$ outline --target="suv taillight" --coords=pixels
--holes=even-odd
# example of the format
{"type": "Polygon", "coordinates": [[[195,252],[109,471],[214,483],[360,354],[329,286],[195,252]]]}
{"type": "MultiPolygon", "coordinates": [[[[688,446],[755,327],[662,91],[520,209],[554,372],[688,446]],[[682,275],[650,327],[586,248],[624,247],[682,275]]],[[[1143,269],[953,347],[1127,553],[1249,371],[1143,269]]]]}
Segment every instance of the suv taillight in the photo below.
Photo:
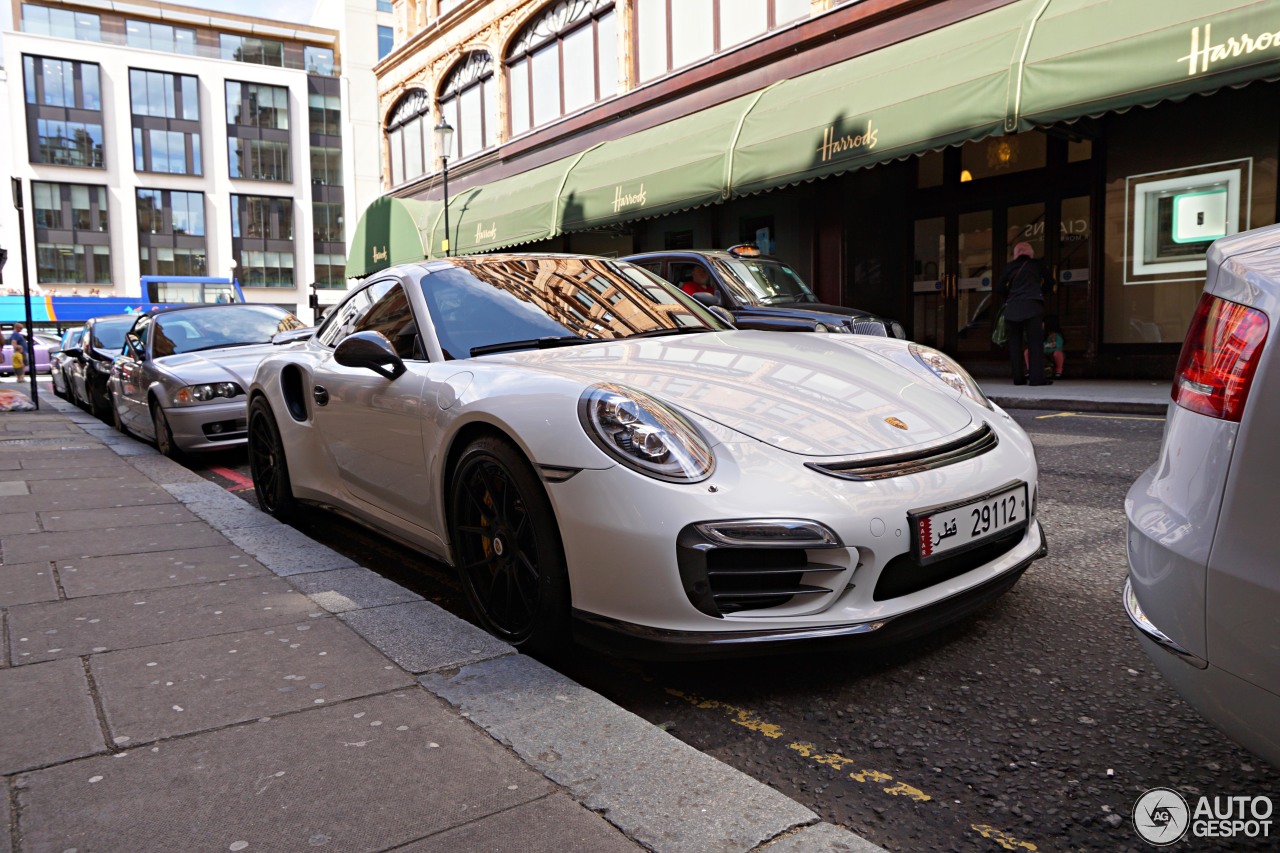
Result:
{"type": "Polygon", "coordinates": [[[1171,395],[1174,402],[1187,409],[1213,417],[1236,422],[1240,421],[1268,331],[1268,319],[1261,311],[1205,293],[1201,297],[1182,348],[1171,395]]]}

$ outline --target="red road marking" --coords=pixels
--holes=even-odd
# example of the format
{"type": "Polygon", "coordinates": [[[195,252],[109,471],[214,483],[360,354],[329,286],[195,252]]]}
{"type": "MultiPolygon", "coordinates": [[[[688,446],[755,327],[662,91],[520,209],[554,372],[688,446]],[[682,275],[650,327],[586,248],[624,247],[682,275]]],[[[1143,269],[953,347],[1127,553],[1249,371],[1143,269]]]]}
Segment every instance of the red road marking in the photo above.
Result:
{"type": "Polygon", "coordinates": [[[228,480],[233,484],[233,488],[228,490],[236,491],[253,488],[253,483],[251,479],[233,470],[222,467],[210,467],[208,470],[228,480]]]}

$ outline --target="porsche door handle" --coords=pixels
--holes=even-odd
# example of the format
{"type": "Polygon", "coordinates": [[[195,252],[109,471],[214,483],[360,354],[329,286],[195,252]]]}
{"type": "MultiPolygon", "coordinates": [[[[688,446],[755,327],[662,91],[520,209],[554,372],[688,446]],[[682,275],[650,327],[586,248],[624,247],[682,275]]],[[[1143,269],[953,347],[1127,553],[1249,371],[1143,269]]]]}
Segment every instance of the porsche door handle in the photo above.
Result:
{"type": "Polygon", "coordinates": [[[316,404],[320,406],[324,406],[329,402],[330,396],[328,391],[323,386],[317,385],[313,389],[313,398],[316,404]]]}

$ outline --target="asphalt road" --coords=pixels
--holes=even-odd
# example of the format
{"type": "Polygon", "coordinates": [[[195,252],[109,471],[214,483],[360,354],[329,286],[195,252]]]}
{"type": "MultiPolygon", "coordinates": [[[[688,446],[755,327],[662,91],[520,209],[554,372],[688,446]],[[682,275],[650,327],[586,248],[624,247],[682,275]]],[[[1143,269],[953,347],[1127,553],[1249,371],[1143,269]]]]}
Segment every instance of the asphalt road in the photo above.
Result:
{"type": "MultiPolygon", "coordinates": [[[[1160,785],[1211,796],[1268,794],[1280,801],[1280,773],[1243,751],[1203,721],[1166,686],[1133,637],[1119,599],[1125,573],[1123,498],[1130,484],[1157,456],[1163,420],[1149,417],[1014,412],[1035,442],[1041,467],[1040,517],[1049,537],[1050,556],[1034,564],[1012,591],[983,613],[906,647],[872,653],[813,654],[702,664],[638,664],[579,649],[552,663],[563,672],[698,748],[775,787],[829,819],[891,850],[1149,850],[1129,821],[1139,794],[1160,785]]],[[[318,512],[300,525],[306,532],[467,619],[466,603],[447,569],[334,516],[318,512]]],[[[229,455],[194,467],[253,502],[244,455],[229,455]]],[[[1183,841],[1175,849],[1250,849],[1243,839],[1183,841]]]]}

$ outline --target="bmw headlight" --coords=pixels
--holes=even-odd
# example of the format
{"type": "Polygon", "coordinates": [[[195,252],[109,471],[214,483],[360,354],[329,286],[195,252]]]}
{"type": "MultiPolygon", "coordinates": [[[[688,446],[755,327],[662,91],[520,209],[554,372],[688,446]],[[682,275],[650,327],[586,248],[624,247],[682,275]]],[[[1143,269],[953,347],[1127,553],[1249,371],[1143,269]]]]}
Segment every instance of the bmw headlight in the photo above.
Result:
{"type": "Polygon", "coordinates": [[[714,455],[709,445],[694,425],[674,410],[643,393],[617,385],[603,384],[588,389],[579,400],[579,413],[582,424],[589,437],[605,452],[625,465],[645,475],[668,482],[693,483],[708,478],[714,469],[714,455]]]}
{"type": "Polygon", "coordinates": [[[178,390],[174,395],[174,403],[178,405],[191,405],[224,399],[230,399],[244,394],[244,390],[237,384],[232,382],[222,382],[187,386],[178,390]]]}
{"type": "Polygon", "coordinates": [[[966,370],[945,354],[931,348],[912,343],[909,348],[915,359],[945,384],[963,394],[986,408],[990,409],[991,405],[975,381],[966,370]]]}

